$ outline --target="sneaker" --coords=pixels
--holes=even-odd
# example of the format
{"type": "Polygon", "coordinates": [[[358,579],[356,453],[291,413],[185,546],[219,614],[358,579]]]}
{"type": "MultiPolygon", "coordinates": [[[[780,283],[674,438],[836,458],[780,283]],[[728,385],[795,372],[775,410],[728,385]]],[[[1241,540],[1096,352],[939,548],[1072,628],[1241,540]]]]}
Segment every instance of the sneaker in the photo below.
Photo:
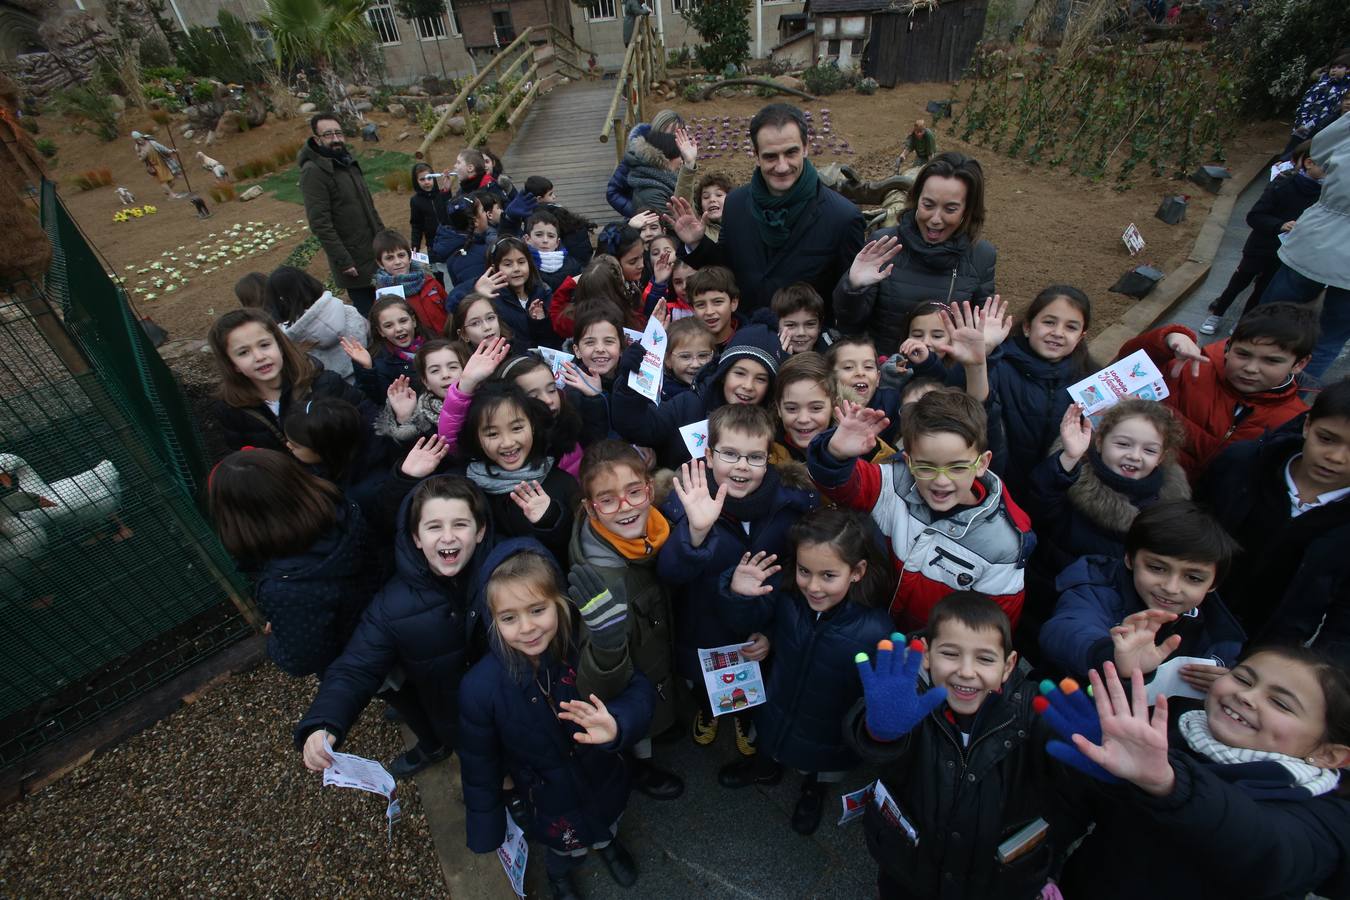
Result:
{"type": "Polygon", "coordinates": [[[739,760],[720,768],[718,776],[719,785],[731,789],[738,789],[754,785],[775,785],[781,780],[782,766],[776,762],[757,755],[739,760]]]}
{"type": "Polygon", "coordinates": [[[632,780],[632,787],[641,793],[656,800],[674,800],[682,795],[684,788],[683,780],[677,775],[653,765],[650,760],[632,758],[633,769],[632,780]]]}
{"type": "Polygon", "coordinates": [[[572,877],[572,872],[559,875],[548,875],[548,881],[553,900],[581,900],[582,895],[577,889],[572,877]]]}
{"type": "Polygon", "coordinates": [[[1212,335],[1216,333],[1222,321],[1222,316],[1213,314],[1209,314],[1198,328],[1200,334],[1212,335]]]}
{"type": "Polygon", "coordinates": [[[631,854],[615,838],[607,846],[596,851],[615,882],[622,887],[627,888],[633,886],[638,878],[638,870],[631,854]]]}
{"type": "Polygon", "coordinates": [[[396,780],[406,780],[434,764],[447,758],[450,754],[450,749],[445,747],[438,748],[433,751],[424,751],[420,743],[412,749],[402,754],[387,764],[386,768],[396,780]]]}
{"type": "Polygon", "coordinates": [[[758,750],[749,735],[749,729],[744,716],[738,715],[733,717],[735,732],[735,741],[738,752],[743,757],[754,757],[758,750]]]}
{"type": "Polygon", "coordinates": [[[719,720],[715,717],[704,718],[704,713],[700,710],[696,714],[692,724],[692,736],[695,743],[703,746],[710,745],[716,740],[719,728],[719,720]]]}
{"type": "Polygon", "coordinates": [[[801,794],[792,814],[791,825],[795,831],[803,835],[811,835],[818,829],[822,816],[825,790],[823,785],[818,782],[814,775],[808,775],[803,783],[801,794]]]}

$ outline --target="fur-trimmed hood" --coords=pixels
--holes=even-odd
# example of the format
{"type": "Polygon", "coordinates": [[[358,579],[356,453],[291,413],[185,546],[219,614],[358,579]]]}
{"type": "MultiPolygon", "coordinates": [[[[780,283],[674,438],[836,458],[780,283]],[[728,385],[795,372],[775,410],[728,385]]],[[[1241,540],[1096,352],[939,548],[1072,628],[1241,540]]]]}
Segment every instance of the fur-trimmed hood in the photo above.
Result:
{"type": "MultiPolygon", "coordinates": [[[[1069,500],[1077,510],[1102,529],[1121,535],[1126,533],[1141,510],[1130,498],[1110,487],[1101,480],[1092,464],[1085,460],[1080,465],[1077,479],[1068,490],[1069,500]]],[[[1191,489],[1184,470],[1173,458],[1160,463],[1162,479],[1155,502],[1191,499],[1191,489]]],[[[1056,455],[1063,449],[1061,441],[1056,440],[1049,455],[1056,455]]]]}
{"type": "Polygon", "coordinates": [[[645,134],[636,134],[629,141],[625,151],[624,162],[630,169],[642,166],[663,170],[669,170],[669,162],[664,153],[651,144],[647,139],[645,134]]]}

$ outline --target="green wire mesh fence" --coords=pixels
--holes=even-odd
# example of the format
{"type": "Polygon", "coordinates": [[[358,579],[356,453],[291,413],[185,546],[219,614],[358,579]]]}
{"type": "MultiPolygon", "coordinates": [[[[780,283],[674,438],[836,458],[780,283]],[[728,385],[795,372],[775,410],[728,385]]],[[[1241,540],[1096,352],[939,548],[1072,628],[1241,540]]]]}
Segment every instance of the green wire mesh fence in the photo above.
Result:
{"type": "Polygon", "coordinates": [[[0,767],[8,767],[251,633],[247,591],[193,499],[204,477],[205,465],[189,410],[168,368],[151,345],[123,296],[49,184],[42,186],[42,219],[53,247],[53,264],[44,282],[0,281],[0,767]]]}

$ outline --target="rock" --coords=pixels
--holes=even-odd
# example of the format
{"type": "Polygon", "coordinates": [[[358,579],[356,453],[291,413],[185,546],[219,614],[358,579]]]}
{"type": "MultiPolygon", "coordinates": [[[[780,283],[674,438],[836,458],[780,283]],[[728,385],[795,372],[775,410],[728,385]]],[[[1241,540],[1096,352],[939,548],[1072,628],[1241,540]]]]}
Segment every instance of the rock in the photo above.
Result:
{"type": "Polygon", "coordinates": [[[411,132],[404,131],[398,135],[397,140],[402,141],[409,139],[411,136],[411,132]]]}
{"type": "Polygon", "coordinates": [[[406,90],[407,95],[412,96],[427,96],[427,91],[417,85],[411,85],[406,90]]]}
{"type": "Polygon", "coordinates": [[[1025,79],[1025,74],[1022,72],[1012,72],[1009,76],[1011,80],[1019,81],[1025,79]]]}
{"type": "Polygon", "coordinates": [[[117,94],[109,94],[108,97],[109,102],[117,113],[125,112],[126,106],[126,102],[124,98],[117,94]]]}
{"type": "Polygon", "coordinates": [[[240,201],[248,201],[256,198],[262,196],[263,192],[261,185],[254,185],[237,196],[240,201]]]}
{"type": "Polygon", "coordinates": [[[390,116],[396,118],[405,116],[408,113],[406,108],[402,103],[393,102],[388,105],[387,111],[390,116]]]}
{"type": "Polygon", "coordinates": [[[373,110],[373,104],[368,100],[361,100],[354,103],[354,109],[359,113],[369,112],[369,111],[373,110]]]}
{"type": "Polygon", "coordinates": [[[357,93],[359,89],[357,85],[353,84],[348,84],[344,86],[344,91],[346,95],[351,96],[357,93]]]}
{"type": "Polygon", "coordinates": [[[784,87],[805,91],[806,87],[803,80],[791,75],[784,74],[772,78],[773,82],[784,87]]]}
{"type": "Polygon", "coordinates": [[[466,119],[462,116],[452,116],[447,122],[446,127],[450,134],[455,135],[464,135],[467,130],[467,124],[466,119]]]}
{"type": "Polygon", "coordinates": [[[301,114],[312,115],[318,111],[317,105],[311,102],[304,102],[299,107],[299,111],[301,114]]]}
{"type": "Polygon", "coordinates": [[[450,107],[448,103],[444,103],[433,106],[433,111],[439,116],[444,115],[448,111],[450,107]]]}
{"type": "Polygon", "coordinates": [[[195,135],[195,131],[191,127],[183,128],[182,135],[184,138],[189,140],[193,139],[195,135]]]}

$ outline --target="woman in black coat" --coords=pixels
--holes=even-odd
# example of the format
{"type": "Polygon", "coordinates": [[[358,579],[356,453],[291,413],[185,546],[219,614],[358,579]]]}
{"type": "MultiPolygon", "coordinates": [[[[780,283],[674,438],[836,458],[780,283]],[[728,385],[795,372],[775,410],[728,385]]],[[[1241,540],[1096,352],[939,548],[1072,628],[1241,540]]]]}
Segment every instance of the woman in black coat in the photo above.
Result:
{"type": "Polygon", "coordinates": [[[985,219],[983,174],[979,162],[960,153],[946,152],[935,157],[919,171],[897,228],[880,231],[855,257],[852,265],[834,288],[833,308],[837,326],[846,332],[868,332],[882,355],[893,354],[906,337],[905,326],[912,311],[922,302],[969,300],[980,302],[996,293],[995,280],[996,249],[979,237],[985,219]]]}

